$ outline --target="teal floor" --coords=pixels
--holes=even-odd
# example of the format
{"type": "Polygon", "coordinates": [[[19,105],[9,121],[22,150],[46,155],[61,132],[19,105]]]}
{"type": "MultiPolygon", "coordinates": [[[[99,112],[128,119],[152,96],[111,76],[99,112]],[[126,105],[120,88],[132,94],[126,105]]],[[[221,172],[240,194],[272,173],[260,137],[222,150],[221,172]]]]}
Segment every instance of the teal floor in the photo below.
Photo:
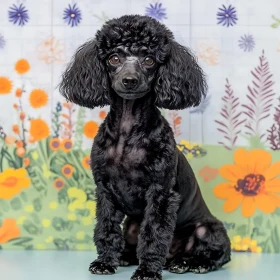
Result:
{"type": "MultiPolygon", "coordinates": [[[[103,280],[107,279],[114,280],[129,280],[136,267],[123,268],[119,268],[115,275],[107,276],[103,276],[91,275],[88,271],[88,265],[94,258],[93,252],[53,251],[0,251],[0,279],[4,280],[88,280],[92,279],[99,280],[103,280]]],[[[249,254],[241,253],[232,255],[232,262],[226,266],[221,270],[204,275],[194,275],[190,273],[181,275],[172,274],[167,272],[163,273],[163,280],[181,279],[194,280],[204,279],[213,280],[247,280],[270,279],[268,280],[280,279],[280,255],[254,254],[249,254]]]]}

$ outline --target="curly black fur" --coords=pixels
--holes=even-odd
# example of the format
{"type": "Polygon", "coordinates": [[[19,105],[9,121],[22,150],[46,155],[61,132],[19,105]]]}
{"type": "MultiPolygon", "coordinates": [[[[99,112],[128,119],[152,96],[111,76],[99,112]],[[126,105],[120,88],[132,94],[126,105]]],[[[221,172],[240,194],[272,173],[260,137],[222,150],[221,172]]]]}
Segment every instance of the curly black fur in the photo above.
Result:
{"type": "Polygon", "coordinates": [[[151,18],[142,16],[125,16],[107,22],[97,34],[95,39],[80,47],[64,74],[60,88],[61,92],[67,99],[80,105],[91,108],[98,106],[110,105],[110,112],[101,126],[93,144],[91,155],[91,165],[97,189],[96,193],[97,203],[97,221],[94,238],[98,253],[98,259],[91,264],[90,271],[96,274],[112,274],[119,265],[140,264],[131,279],[161,279],[161,271],[164,267],[175,273],[193,272],[202,273],[217,269],[230,261],[230,242],[222,223],[211,214],[203,199],[192,169],[181,152],[177,149],[172,130],[157,108],[180,109],[198,105],[206,90],[206,85],[202,71],[188,49],[175,42],[172,33],[163,25],[151,18]],[[128,79],[133,80],[133,84],[126,85],[128,79]],[[120,226],[127,215],[122,231],[120,226]],[[153,64],[145,64],[146,57],[153,64]]]}

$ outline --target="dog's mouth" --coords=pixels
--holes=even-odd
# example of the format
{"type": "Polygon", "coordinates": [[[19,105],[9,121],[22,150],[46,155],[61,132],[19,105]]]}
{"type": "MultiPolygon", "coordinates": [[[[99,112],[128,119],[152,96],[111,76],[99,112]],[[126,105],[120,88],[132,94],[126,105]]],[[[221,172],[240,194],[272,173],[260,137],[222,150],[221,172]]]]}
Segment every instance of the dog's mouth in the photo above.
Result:
{"type": "Polygon", "coordinates": [[[142,92],[133,93],[121,92],[117,92],[118,95],[124,99],[131,100],[137,99],[141,98],[146,95],[148,91],[144,91],[142,92]]]}

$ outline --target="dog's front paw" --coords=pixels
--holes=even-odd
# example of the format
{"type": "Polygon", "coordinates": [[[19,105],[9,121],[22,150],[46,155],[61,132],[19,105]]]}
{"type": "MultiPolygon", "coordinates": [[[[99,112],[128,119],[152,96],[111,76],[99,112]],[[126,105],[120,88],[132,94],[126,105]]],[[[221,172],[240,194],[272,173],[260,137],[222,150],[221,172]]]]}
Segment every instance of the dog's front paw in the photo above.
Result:
{"type": "Polygon", "coordinates": [[[102,275],[100,274],[110,275],[115,273],[116,269],[116,267],[108,264],[103,263],[97,260],[93,262],[92,262],[89,267],[89,271],[93,274],[97,274],[102,275]]]}
{"type": "Polygon", "coordinates": [[[161,273],[151,272],[147,271],[147,270],[142,268],[138,268],[134,273],[131,278],[131,280],[162,280],[162,276],[161,273]]]}

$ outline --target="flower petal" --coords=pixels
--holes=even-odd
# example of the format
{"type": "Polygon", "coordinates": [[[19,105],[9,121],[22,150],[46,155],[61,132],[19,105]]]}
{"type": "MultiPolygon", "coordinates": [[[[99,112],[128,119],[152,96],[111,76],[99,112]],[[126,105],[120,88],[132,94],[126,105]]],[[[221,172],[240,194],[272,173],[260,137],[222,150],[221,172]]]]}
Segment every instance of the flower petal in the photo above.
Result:
{"type": "Polygon", "coordinates": [[[243,148],[239,148],[241,149],[236,150],[234,154],[234,160],[235,164],[241,168],[241,169],[245,171],[245,173],[248,173],[248,166],[249,162],[248,161],[248,157],[249,151],[243,148]]]}
{"type": "Polygon", "coordinates": [[[254,199],[254,197],[244,197],[244,199],[242,205],[242,214],[243,216],[248,218],[249,217],[253,215],[256,210],[256,203],[254,199]]]}
{"type": "Polygon", "coordinates": [[[273,164],[264,171],[263,174],[267,181],[268,180],[275,178],[278,175],[280,174],[280,161],[277,162],[273,164]]]}
{"type": "Polygon", "coordinates": [[[226,179],[232,182],[236,183],[238,179],[243,179],[247,174],[246,175],[246,170],[242,170],[239,166],[232,164],[228,164],[223,166],[222,166],[219,171],[221,176],[226,179]]]}
{"type": "Polygon", "coordinates": [[[267,214],[271,213],[275,211],[277,204],[276,206],[276,201],[273,196],[271,196],[267,194],[261,194],[255,197],[256,204],[260,210],[267,214]]]}
{"type": "Polygon", "coordinates": [[[280,193],[280,178],[275,178],[275,179],[267,181],[265,184],[265,190],[268,192],[273,192],[280,193]]]}
{"type": "Polygon", "coordinates": [[[237,207],[239,207],[242,202],[243,198],[243,196],[241,194],[237,193],[236,194],[230,197],[229,198],[226,202],[225,202],[223,207],[225,212],[230,212],[234,211],[237,207]]]}
{"type": "Polygon", "coordinates": [[[248,173],[259,174],[263,174],[264,171],[268,169],[271,163],[272,159],[272,157],[270,153],[264,150],[251,150],[248,154],[247,162],[249,163],[249,170],[247,170],[248,173]]]}
{"type": "Polygon", "coordinates": [[[227,199],[237,194],[237,192],[234,187],[232,183],[230,182],[224,182],[226,183],[222,183],[216,186],[213,191],[215,196],[218,198],[223,199],[227,199]]]}

